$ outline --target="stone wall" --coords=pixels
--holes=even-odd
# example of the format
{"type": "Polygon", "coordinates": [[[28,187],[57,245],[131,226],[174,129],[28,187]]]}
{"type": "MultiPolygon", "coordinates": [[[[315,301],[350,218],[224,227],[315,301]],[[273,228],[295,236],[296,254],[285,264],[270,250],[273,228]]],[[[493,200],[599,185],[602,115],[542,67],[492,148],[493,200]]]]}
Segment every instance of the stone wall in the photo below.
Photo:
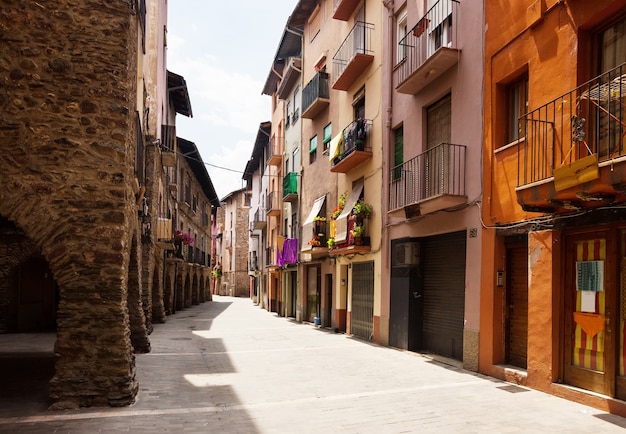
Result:
{"type": "Polygon", "coordinates": [[[56,372],[49,386],[55,409],[82,405],[123,405],[132,402],[137,392],[128,303],[129,264],[140,259],[140,242],[131,259],[131,245],[138,242],[136,192],[134,180],[137,22],[127,1],[104,2],[84,0],[68,2],[28,2],[4,0],[0,6],[0,107],[3,117],[0,130],[3,152],[0,156],[1,189],[0,194],[0,213],[16,224],[44,255],[59,287],[59,304],[57,317],[56,372]]]}

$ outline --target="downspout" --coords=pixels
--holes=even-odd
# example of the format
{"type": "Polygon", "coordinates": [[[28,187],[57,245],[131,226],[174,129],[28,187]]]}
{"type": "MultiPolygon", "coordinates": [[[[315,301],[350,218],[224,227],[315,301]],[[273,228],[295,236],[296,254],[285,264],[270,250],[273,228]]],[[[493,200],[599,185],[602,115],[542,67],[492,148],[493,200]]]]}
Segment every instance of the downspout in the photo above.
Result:
{"type": "MultiPolygon", "coordinates": [[[[393,39],[394,19],[394,0],[383,0],[383,6],[387,9],[388,15],[387,37],[388,45],[388,73],[387,94],[386,103],[387,107],[386,134],[383,134],[383,141],[382,145],[383,151],[382,165],[383,171],[383,200],[387,200],[387,204],[382,209],[388,212],[389,189],[389,185],[387,177],[390,158],[390,147],[392,142],[393,126],[393,67],[394,37],[393,39]]],[[[384,212],[382,218],[382,245],[389,245],[389,217],[387,212],[384,212]]],[[[390,269],[390,254],[386,258],[382,258],[386,263],[387,269],[390,269]]]]}

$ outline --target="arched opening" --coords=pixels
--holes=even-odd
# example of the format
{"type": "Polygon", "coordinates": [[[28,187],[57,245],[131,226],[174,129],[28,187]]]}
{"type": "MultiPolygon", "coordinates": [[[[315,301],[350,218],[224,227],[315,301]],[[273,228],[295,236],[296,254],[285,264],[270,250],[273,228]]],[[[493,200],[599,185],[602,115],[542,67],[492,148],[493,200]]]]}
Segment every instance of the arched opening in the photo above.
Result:
{"type": "Polygon", "coordinates": [[[142,301],[142,288],[141,275],[139,263],[139,255],[137,242],[137,238],[133,236],[128,272],[128,300],[127,302],[129,315],[131,336],[131,341],[135,353],[146,353],[150,351],[150,343],[148,336],[142,301]]]}
{"type": "Polygon", "coordinates": [[[152,273],[152,319],[154,323],[165,323],[164,290],[162,284],[162,280],[161,276],[157,267],[155,266],[152,273]]]}
{"type": "Polygon", "coordinates": [[[193,305],[198,305],[199,303],[199,294],[198,279],[196,274],[195,273],[193,277],[192,288],[191,301],[193,305]]]}
{"type": "Polygon", "coordinates": [[[191,276],[187,275],[185,279],[184,290],[184,307],[187,308],[191,307],[191,276]]]}
{"type": "Polygon", "coordinates": [[[176,279],[176,283],[174,286],[174,300],[175,310],[182,310],[184,305],[184,288],[185,278],[182,272],[178,272],[176,279]]]}
{"type": "Polygon", "coordinates": [[[45,410],[49,404],[48,385],[55,372],[54,345],[56,338],[56,323],[59,298],[59,289],[48,263],[35,243],[23,231],[10,221],[0,216],[0,334],[4,334],[0,342],[0,374],[4,398],[14,401],[18,399],[31,404],[35,403],[45,410]]]}

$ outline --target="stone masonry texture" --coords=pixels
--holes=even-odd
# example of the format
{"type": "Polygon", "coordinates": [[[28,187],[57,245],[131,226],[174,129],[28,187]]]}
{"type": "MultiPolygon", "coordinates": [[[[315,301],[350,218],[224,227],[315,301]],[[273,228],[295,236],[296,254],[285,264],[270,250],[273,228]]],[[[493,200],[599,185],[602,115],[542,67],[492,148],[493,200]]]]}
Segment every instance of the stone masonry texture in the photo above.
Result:
{"type": "Polygon", "coordinates": [[[145,321],[139,293],[129,294],[129,280],[135,289],[141,286],[141,273],[137,263],[141,257],[141,242],[138,238],[134,163],[135,147],[137,21],[131,10],[131,2],[75,0],[61,2],[2,0],[0,6],[0,143],[0,214],[13,223],[45,257],[59,287],[59,302],[57,318],[56,373],[49,386],[55,409],[89,405],[123,405],[134,401],[137,390],[133,344],[146,346],[145,321]]]}

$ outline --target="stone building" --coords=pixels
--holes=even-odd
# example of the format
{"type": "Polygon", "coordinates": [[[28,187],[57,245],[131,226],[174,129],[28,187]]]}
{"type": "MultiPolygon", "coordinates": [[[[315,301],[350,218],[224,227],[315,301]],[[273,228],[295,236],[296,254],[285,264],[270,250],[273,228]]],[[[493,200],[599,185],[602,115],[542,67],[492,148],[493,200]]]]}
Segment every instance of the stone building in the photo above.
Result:
{"type": "Polygon", "coordinates": [[[248,267],[249,225],[250,193],[244,188],[230,193],[220,200],[223,211],[223,222],[220,226],[221,230],[221,242],[220,263],[222,272],[221,285],[218,289],[218,294],[242,297],[248,297],[250,293],[249,288],[248,267]]]}
{"type": "MultiPolygon", "coordinates": [[[[0,332],[56,331],[56,344],[47,354],[55,360],[55,373],[49,384],[53,409],[95,405],[125,405],[133,402],[138,391],[134,353],[150,351],[149,334],[152,322],[164,322],[168,305],[163,301],[164,286],[185,294],[184,301],[202,300],[207,279],[195,264],[172,265],[183,269],[181,280],[167,282],[170,268],[167,259],[174,243],[172,229],[179,222],[178,197],[171,194],[179,183],[175,169],[177,148],[174,124],[176,113],[191,115],[186,87],[176,86],[177,76],[168,74],[165,64],[166,1],[121,1],[108,4],[80,0],[69,3],[48,2],[26,3],[4,2],[0,10],[0,110],[3,114],[0,123],[0,186],[0,332]],[[171,220],[169,232],[159,218],[171,220]]],[[[210,228],[209,209],[220,205],[203,175],[194,174],[207,205],[191,225],[196,239],[204,240],[203,227],[210,228]]]]}

